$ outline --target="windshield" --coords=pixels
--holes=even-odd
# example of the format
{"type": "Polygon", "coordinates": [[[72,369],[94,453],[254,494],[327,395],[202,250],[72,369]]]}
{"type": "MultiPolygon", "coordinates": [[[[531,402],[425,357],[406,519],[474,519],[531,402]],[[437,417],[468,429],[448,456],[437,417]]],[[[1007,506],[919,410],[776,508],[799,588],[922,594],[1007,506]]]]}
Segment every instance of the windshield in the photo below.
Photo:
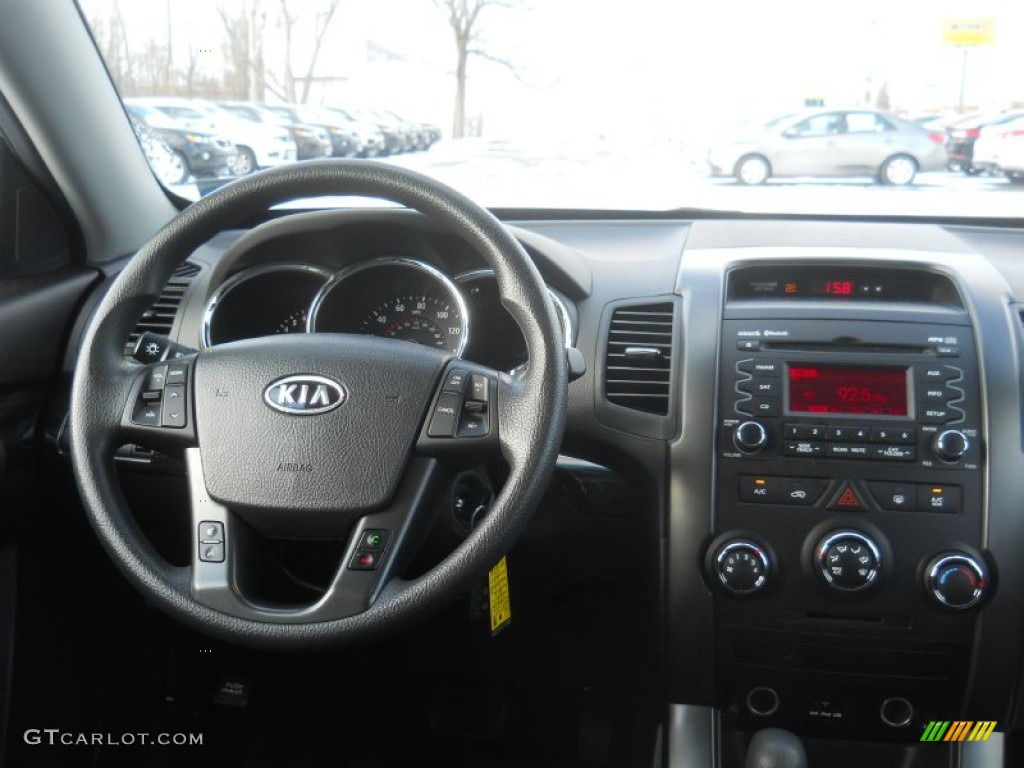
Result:
{"type": "Polygon", "coordinates": [[[731,0],[709,3],[482,0],[383,0],[369,4],[336,0],[182,0],[138,3],[122,0],[79,0],[114,82],[137,118],[166,142],[153,172],[174,193],[195,200],[240,175],[289,163],[328,157],[369,157],[424,172],[491,207],[644,210],[709,209],[757,212],[989,217],[1020,217],[1024,212],[1024,135],[1005,128],[1024,108],[1024,4],[1014,0],[977,3],[870,0],[841,8],[808,0],[784,0],[770,4],[731,0]],[[184,138],[169,142],[171,128],[216,132],[217,152],[184,138]]]}

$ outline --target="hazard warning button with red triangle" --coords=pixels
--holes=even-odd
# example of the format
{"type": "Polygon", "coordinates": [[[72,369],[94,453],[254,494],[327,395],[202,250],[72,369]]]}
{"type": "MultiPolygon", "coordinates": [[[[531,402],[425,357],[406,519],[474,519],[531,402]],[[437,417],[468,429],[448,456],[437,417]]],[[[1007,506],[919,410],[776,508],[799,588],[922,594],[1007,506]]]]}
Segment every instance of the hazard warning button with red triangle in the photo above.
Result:
{"type": "Polygon", "coordinates": [[[829,510],[855,512],[867,511],[867,506],[862,502],[862,498],[860,492],[856,490],[850,481],[844,481],[827,506],[829,510]]]}

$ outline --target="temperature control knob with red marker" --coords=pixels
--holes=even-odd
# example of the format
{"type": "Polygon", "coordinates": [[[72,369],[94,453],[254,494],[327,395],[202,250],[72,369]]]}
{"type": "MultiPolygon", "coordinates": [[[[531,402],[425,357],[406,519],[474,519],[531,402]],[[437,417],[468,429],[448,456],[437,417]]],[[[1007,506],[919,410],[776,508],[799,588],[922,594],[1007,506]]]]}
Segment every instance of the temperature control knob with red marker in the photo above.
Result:
{"type": "Polygon", "coordinates": [[[984,596],[988,587],[988,579],[986,570],[983,564],[968,554],[954,551],[941,554],[932,559],[925,569],[925,585],[927,593],[943,607],[955,610],[966,610],[978,604],[984,596]]]}

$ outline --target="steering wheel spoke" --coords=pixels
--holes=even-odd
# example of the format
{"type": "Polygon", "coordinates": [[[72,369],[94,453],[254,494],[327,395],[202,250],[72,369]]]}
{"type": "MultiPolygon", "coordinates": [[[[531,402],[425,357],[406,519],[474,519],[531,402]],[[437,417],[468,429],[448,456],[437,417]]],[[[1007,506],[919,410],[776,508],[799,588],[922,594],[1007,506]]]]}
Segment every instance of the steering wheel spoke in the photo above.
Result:
{"type": "Polygon", "coordinates": [[[195,413],[192,379],[196,357],[192,355],[172,360],[133,367],[122,375],[127,379],[125,404],[116,431],[120,439],[167,452],[178,451],[196,444],[195,413]]]}
{"type": "Polygon", "coordinates": [[[263,542],[242,516],[209,497],[203,475],[201,454],[198,448],[188,448],[185,453],[189,482],[192,534],[191,595],[199,604],[237,618],[282,624],[330,621],[360,614],[369,608],[386,585],[401,571],[415,547],[416,535],[427,523],[424,513],[432,504],[443,473],[437,461],[418,458],[412,462],[393,500],[386,508],[362,517],[351,528],[331,584],[316,601],[299,605],[285,605],[262,601],[252,593],[258,591],[266,566],[263,542]]]}
{"type": "Polygon", "coordinates": [[[502,396],[514,384],[511,376],[471,362],[457,359],[448,363],[435,393],[417,441],[416,451],[419,455],[435,457],[452,467],[484,463],[502,454],[499,412],[499,404],[502,396]]]}

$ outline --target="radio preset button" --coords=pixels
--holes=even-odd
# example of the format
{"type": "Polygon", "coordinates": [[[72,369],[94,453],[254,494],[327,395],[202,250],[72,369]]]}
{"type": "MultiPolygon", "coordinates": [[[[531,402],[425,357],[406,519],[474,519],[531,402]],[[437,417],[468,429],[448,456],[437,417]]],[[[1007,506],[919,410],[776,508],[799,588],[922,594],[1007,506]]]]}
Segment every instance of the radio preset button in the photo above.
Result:
{"type": "Polygon", "coordinates": [[[899,444],[915,444],[916,436],[915,430],[911,428],[896,429],[885,427],[877,427],[872,430],[871,437],[872,441],[876,443],[899,444]]]}
{"type": "Polygon", "coordinates": [[[784,438],[799,439],[824,440],[826,436],[826,427],[821,425],[797,424],[789,423],[784,426],[784,438]]]}
{"type": "Polygon", "coordinates": [[[826,452],[826,443],[815,441],[799,441],[787,440],[783,442],[782,451],[783,455],[792,456],[804,456],[815,457],[824,456],[826,452]]]}
{"type": "Polygon", "coordinates": [[[906,484],[882,482],[869,482],[868,487],[873,497],[882,509],[888,511],[914,511],[917,507],[917,487],[913,484],[906,484]]]}
{"type": "Polygon", "coordinates": [[[834,441],[849,441],[854,439],[852,435],[854,428],[849,426],[830,426],[828,429],[828,439],[834,441]]]}

